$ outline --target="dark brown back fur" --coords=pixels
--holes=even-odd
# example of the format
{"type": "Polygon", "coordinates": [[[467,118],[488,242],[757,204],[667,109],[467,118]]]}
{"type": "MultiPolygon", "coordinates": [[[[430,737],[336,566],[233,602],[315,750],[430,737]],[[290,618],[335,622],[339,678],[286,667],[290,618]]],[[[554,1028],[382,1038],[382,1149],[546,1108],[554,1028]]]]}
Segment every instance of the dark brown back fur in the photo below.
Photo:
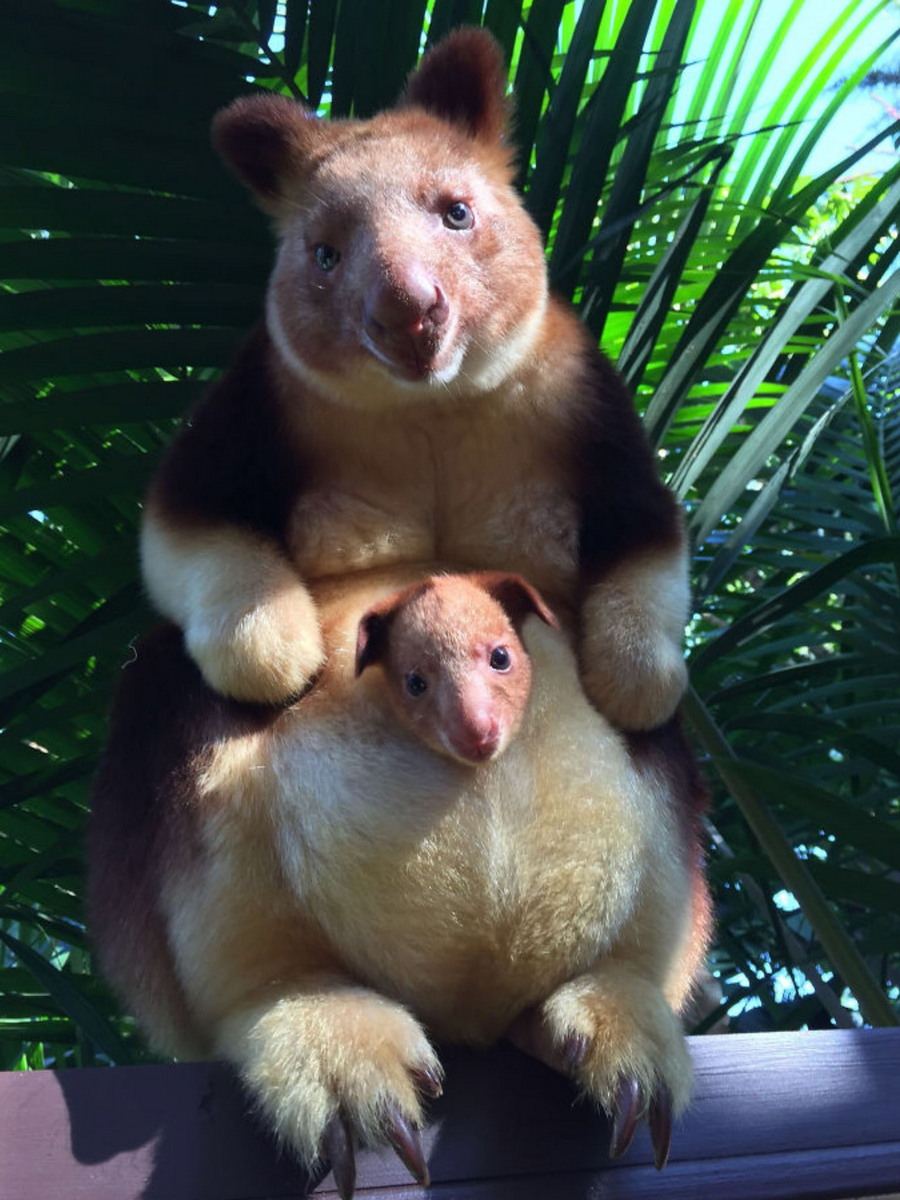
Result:
{"type": "Polygon", "coordinates": [[[205,1042],[190,1018],[178,981],[159,904],[163,861],[198,854],[196,780],[205,754],[217,741],[268,725],[278,711],[227,700],[210,690],[184,649],[182,633],[171,623],[158,626],[135,646],[135,658],[124,667],[113,704],[107,746],[95,783],[87,833],[88,881],[86,904],[88,926],[103,972],[127,1000],[154,1040],[172,1042],[170,1030],[184,1033],[185,1051],[202,1052],[205,1042]],[[153,1030],[165,1026],[165,1037],[153,1038],[153,1030]]]}

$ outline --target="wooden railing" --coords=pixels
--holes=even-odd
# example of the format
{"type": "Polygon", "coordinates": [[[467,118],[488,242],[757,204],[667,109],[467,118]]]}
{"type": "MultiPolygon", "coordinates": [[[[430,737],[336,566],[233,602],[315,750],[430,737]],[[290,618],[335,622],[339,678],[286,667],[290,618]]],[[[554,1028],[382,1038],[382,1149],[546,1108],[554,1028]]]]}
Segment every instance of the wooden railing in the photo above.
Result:
{"type": "MultiPolygon", "coordinates": [[[[443,1053],[447,1074],[445,1096],[431,1107],[431,1121],[424,1136],[433,1184],[427,1193],[413,1184],[397,1159],[387,1150],[360,1153],[357,1193],[391,1200],[428,1195],[435,1200],[665,1200],[772,1200],[779,1197],[855,1197],[900,1193],[900,1029],[722,1036],[691,1039],[698,1081],[694,1103],[675,1130],[670,1164],[661,1173],[652,1168],[647,1134],[641,1129],[625,1158],[613,1163],[605,1156],[610,1134],[604,1120],[577,1099],[569,1083],[506,1045],[484,1054],[453,1048],[443,1053]]],[[[322,1200],[335,1192],[329,1173],[310,1179],[260,1131],[232,1074],[221,1064],[176,1065],[0,1074],[0,1200],[299,1200],[311,1191],[322,1200]]]]}

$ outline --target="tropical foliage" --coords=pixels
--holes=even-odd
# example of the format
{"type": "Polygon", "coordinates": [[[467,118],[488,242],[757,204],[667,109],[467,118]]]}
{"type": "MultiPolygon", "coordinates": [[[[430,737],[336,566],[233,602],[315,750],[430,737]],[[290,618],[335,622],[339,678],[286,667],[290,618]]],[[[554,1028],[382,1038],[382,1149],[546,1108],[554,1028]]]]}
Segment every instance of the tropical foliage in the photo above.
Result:
{"type": "Polygon", "coordinates": [[[831,25],[810,19],[806,0],[400,0],[374,7],[355,0],[1,0],[0,60],[0,558],[0,1067],[126,1060],[140,1051],[92,969],[81,919],[81,832],[111,684],[149,620],[135,576],[135,529],[141,489],[175,422],[216,372],[258,312],[272,249],[264,223],[215,160],[206,136],[211,113],[239,93],[267,87],[303,98],[324,113],[365,115],[392,101],[421,48],[461,21],[487,24],[511,60],[525,200],[546,234],[554,285],[575,301],[634,389],[665,474],[686,503],[696,550],[696,613],[689,632],[694,685],[685,710],[715,793],[708,840],[721,924],[714,960],[732,1010],[779,1027],[897,1021],[900,915],[898,680],[900,676],[900,383],[899,160],[878,178],[858,175],[865,146],[819,166],[841,106],[893,37],[827,90],[882,9],[878,0],[849,0],[831,25]]]}

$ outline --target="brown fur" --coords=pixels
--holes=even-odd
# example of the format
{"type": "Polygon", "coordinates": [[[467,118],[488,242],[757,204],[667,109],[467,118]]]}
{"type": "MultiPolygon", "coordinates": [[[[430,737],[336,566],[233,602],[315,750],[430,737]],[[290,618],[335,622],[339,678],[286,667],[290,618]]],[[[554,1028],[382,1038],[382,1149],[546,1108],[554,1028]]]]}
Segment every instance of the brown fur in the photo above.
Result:
{"type": "Polygon", "coordinates": [[[242,699],[277,703],[300,691],[323,664],[323,648],[307,586],[324,576],[431,561],[466,569],[518,571],[575,619],[585,688],[601,710],[626,728],[652,728],[670,717],[685,684],[680,637],[689,604],[683,538],[677,505],[662,485],[630,398],[573,313],[549,296],[539,235],[510,186],[510,148],[501,136],[505,110],[500,59],[487,36],[469,30],[446,41],[414,75],[401,105],[366,122],[321,122],[282,97],[243,98],[216,118],[216,145],[273,218],[280,244],[264,322],[177,436],[150,493],[144,525],[143,560],[148,589],[162,611],[184,629],[189,650],[213,688],[242,699]]]}
{"type": "Polygon", "coordinates": [[[637,1078],[647,1097],[667,1085],[680,1109],[690,1094],[691,1068],[675,1011],[689,991],[704,946],[709,915],[696,850],[697,780],[671,718],[685,680],[679,640],[688,598],[681,524],[621,383],[570,312],[548,296],[540,239],[511,188],[499,56],[487,36],[469,31],[450,37],[426,58],[399,107],[366,122],[321,123],[281,98],[242,100],[217,119],[216,144],[273,218],[281,241],[265,319],[176,438],[147,500],[143,539],[144,572],[152,597],[177,625],[141,646],[124,676],[95,800],[90,841],[90,919],[104,969],[161,1048],[215,1052],[233,1063],[279,1138],[310,1159],[337,1112],[363,1137],[379,1138],[388,1109],[421,1120],[417,1084],[440,1071],[428,1034],[483,1044],[506,1034],[556,1063],[573,1037],[588,1048],[575,1073],[580,1087],[609,1109],[625,1076],[637,1078]],[[533,676],[516,735],[478,766],[434,751],[387,706],[379,671],[355,671],[360,620],[427,575],[490,570],[520,573],[545,596],[561,626],[524,618],[519,630],[533,676]],[[614,722],[645,732],[628,742],[614,722]]]}
{"type": "Polygon", "coordinates": [[[107,751],[94,784],[87,850],[89,866],[87,902],[88,923],[104,974],[128,1002],[152,1045],[165,1052],[191,1058],[209,1052],[209,1040],[196,1021],[179,982],[165,922],[159,904],[164,875],[178,863],[194,863],[200,847],[196,782],[218,741],[264,727],[274,713],[231,704],[209,691],[193,662],[184,654],[182,634],[172,625],[164,625],[142,640],[123,670],[110,723],[107,751]]]}

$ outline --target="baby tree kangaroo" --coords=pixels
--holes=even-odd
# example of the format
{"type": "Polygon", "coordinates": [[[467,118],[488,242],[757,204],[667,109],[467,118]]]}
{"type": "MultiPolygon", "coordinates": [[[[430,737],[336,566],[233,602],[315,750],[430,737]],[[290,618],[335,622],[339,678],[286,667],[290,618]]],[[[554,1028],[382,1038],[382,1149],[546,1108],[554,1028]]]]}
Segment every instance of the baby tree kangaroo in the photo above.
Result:
{"type": "Polygon", "coordinates": [[[530,612],[556,628],[556,620],[536,592],[520,577],[488,572],[467,576],[433,576],[370,608],[359,624],[356,658],[356,675],[375,663],[384,665],[392,708],[397,718],[433,749],[467,763],[485,762],[501,754],[518,729],[531,688],[531,663],[514,627],[530,612]]]}
{"type": "Polygon", "coordinates": [[[172,625],[149,637],[123,675],[95,793],[89,843],[89,914],[100,963],[155,1045],[170,1054],[220,1056],[232,1063],[276,1137],[306,1161],[331,1157],[343,1196],[352,1194],[354,1139],[390,1141],[418,1179],[427,1174],[417,1136],[422,1096],[440,1091],[440,1067],[430,1038],[485,1045],[505,1035],[571,1075],[581,1090],[615,1116],[612,1151],[624,1152],[638,1118],[648,1115],[657,1166],[666,1160],[673,1116],[690,1098],[691,1066],[677,1017],[703,959],[710,913],[696,845],[702,789],[671,718],[685,681],[680,639],[689,601],[682,526],[622,384],[569,310],[548,294],[541,241],[512,187],[501,58],[487,33],[464,29],[427,54],[396,107],[368,121],[317,121],[299,105],[274,95],[239,100],[215,120],[217,148],[272,218],[280,242],[264,320],[176,437],[147,498],[141,551],[148,590],[172,625]],[[450,637],[458,605],[472,604],[473,582],[420,583],[439,572],[517,572],[528,584],[480,580],[475,616],[450,637]],[[511,656],[510,691],[494,690],[503,673],[503,646],[511,656]],[[489,654],[470,672],[453,655],[489,654]],[[440,647],[437,676],[425,653],[440,647]]]}

